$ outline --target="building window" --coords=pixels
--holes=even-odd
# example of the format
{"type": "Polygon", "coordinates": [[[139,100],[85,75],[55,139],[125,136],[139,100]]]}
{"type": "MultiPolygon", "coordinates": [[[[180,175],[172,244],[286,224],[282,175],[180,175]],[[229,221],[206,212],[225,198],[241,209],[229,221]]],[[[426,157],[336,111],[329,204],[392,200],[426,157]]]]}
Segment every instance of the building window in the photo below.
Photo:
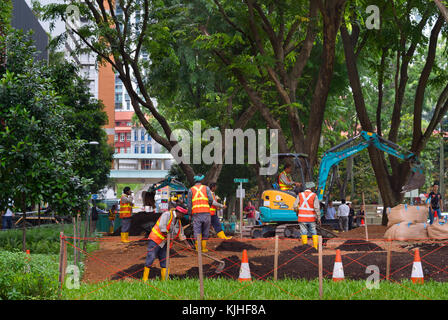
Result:
{"type": "Polygon", "coordinates": [[[120,122],[115,122],[115,126],[118,127],[120,126],[120,122]]]}
{"type": "Polygon", "coordinates": [[[144,141],[145,139],[145,135],[146,133],[144,129],[141,129],[141,140],[144,141]]]}
{"type": "Polygon", "coordinates": [[[131,109],[131,105],[129,100],[126,100],[126,104],[127,110],[130,110],[131,109]]]}
{"type": "Polygon", "coordinates": [[[129,141],[131,140],[131,133],[126,133],[126,140],[129,141]]]}
{"type": "Polygon", "coordinates": [[[115,138],[114,141],[118,141],[118,134],[115,134],[115,138]]]}
{"type": "Polygon", "coordinates": [[[141,152],[142,154],[145,153],[145,145],[143,144],[141,144],[141,152]]]}
{"type": "Polygon", "coordinates": [[[134,153],[138,154],[138,146],[139,148],[138,144],[135,144],[134,151],[134,153]]]}
{"type": "Polygon", "coordinates": [[[148,133],[147,137],[148,141],[151,141],[152,139],[150,135],[148,133]]]}
{"type": "Polygon", "coordinates": [[[152,153],[152,145],[148,144],[147,147],[147,153],[150,154],[152,153]]]}
{"type": "Polygon", "coordinates": [[[138,134],[137,129],[134,129],[134,141],[138,141],[138,134]]]}
{"type": "Polygon", "coordinates": [[[121,151],[120,153],[125,153],[125,148],[121,148],[120,147],[121,151]]]}
{"type": "Polygon", "coordinates": [[[119,153],[120,149],[121,148],[115,148],[115,153],[119,153]]]}
{"type": "Polygon", "coordinates": [[[129,147],[127,148],[126,149],[126,153],[131,153],[131,148],[129,147]]]}
{"type": "Polygon", "coordinates": [[[141,160],[141,169],[144,170],[151,170],[151,160],[146,159],[142,159],[144,160],[141,160]]]}
{"type": "Polygon", "coordinates": [[[125,141],[125,134],[124,133],[120,133],[120,141],[123,142],[125,141]]]}

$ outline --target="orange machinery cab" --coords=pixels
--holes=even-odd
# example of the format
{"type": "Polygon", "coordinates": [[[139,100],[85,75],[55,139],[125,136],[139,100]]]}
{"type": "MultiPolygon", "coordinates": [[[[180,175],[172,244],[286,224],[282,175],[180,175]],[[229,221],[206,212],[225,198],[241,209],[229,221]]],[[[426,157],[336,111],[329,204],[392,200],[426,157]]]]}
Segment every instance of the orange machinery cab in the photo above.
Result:
{"type": "Polygon", "coordinates": [[[260,208],[260,218],[263,223],[278,222],[297,222],[297,217],[296,213],[293,209],[293,205],[296,199],[296,196],[294,192],[292,192],[270,189],[272,190],[267,190],[262,193],[262,205],[260,208]]]}

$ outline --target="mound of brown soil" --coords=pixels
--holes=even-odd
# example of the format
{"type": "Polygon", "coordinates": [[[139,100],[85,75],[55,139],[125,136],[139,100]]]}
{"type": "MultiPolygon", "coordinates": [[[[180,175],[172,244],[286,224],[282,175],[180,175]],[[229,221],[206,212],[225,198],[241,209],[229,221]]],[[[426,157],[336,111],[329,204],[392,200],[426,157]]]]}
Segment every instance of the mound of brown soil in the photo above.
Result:
{"type": "Polygon", "coordinates": [[[238,252],[242,252],[244,249],[249,250],[258,250],[260,249],[248,243],[244,243],[236,240],[231,239],[233,240],[224,241],[216,247],[215,251],[223,251],[238,252]]]}
{"type": "Polygon", "coordinates": [[[361,240],[349,240],[345,241],[342,245],[339,246],[335,249],[339,249],[342,251],[382,251],[382,248],[375,244],[364,240],[359,239],[361,240]]]}

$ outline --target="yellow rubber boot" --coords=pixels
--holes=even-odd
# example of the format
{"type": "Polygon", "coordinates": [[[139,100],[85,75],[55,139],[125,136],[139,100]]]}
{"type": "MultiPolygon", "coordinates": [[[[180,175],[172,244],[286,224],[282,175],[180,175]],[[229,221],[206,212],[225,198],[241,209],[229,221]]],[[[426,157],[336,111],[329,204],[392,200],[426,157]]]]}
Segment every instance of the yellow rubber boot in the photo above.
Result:
{"type": "Polygon", "coordinates": [[[164,281],[166,280],[166,276],[170,277],[169,276],[169,267],[168,269],[166,268],[161,268],[161,280],[164,281]]]}
{"type": "Polygon", "coordinates": [[[121,233],[121,241],[122,243],[126,243],[130,242],[127,238],[127,234],[129,233],[121,233]]]}
{"type": "Polygon", "coordinates": [[[146,267],[144,267],[143,276],[142,281],[145,282],[147,281],[149,276],[150,268],[146,267]]]}
{"type": "Polygon", "coordinates": [[[207,242],[207,240],[201,240],[202,250],[202,252],[206,253],[207,251],[208,253],[208,249],[206,248],[207,242]]]}
{"type": "Polygon", "coordinates": [[[313,246],[317,251],[318,249],[318,235],[313,235],[312,238],[313,242],[313,246]]]}
{"type": "Polygon", "coordinates": [[[224,231],[221,231],[217,233],[218,238],[226,240],[232,239],[232,238],[230,235],[229,237],[225,235],[224,231]]]}
{"type": "Polygon", "coordinates": [[[130,242],[129,237],[129,233],[125,233],[125,240],[126,242],[130,242]]]}
{"type": "Polygon", "coordinates": [[[302,240],[302,244],[304,245],[308,244],[307,243],[308,238],[307,235],[302,235],[301,238],[302,240]]]}

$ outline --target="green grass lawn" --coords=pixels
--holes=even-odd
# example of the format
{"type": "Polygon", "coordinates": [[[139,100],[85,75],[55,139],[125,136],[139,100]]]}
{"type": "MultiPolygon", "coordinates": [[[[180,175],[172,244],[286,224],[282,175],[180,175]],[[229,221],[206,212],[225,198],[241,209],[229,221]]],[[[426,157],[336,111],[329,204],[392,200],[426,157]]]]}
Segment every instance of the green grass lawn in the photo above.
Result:
{"type": "MultiPolygon", "coordinates": [[[[118,281],[102,282],[95,284],[81,284],[80,289],[64,289],[61,299],[112,300],[169,300],[173,299],[190,300],[200,299],[199,290],[199,283],[197,279],[174,280],[167,281],[153,280],[146,283],[137,280],[129,281],[118,281]]],[[[204,284],[205,299],[212,300],[312,300],[319,299],[317,279],[312,281],[289,279],[279,280],[275,282],[257,281],[250,283],[240,283],[236,281],[224,279],[205,279],[204,284]]],[[[422,285],[414,284],[408,281],[398,283],[392,282],[379,282],[379,289],[366,289],[366,281],[347,281],[336,283],[329,280],[324,280],[323,289],[323,299],[332,300],[417,300],[438,299],[448,299],[448,284],[437,282],[427,282],[422,285]]]]}

